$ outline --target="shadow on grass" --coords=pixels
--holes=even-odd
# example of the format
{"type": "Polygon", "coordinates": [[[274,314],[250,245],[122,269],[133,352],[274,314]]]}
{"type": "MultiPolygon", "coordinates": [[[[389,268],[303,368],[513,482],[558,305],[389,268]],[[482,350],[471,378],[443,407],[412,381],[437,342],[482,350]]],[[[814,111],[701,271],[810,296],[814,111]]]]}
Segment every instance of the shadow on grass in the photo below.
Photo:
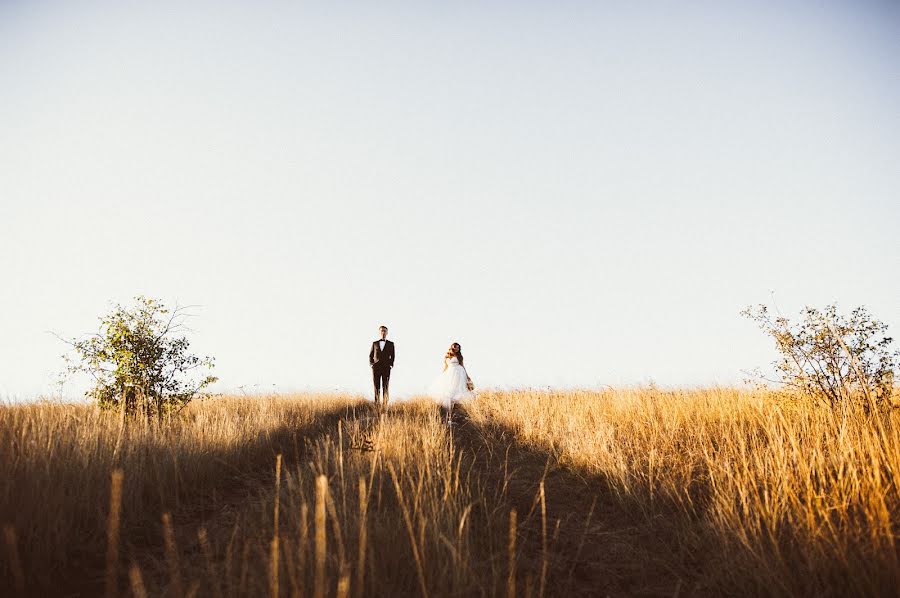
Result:
{"type": "Polygon", "coordinates": [[[648,520],[646,512],[635,504],[632,510],[623,505],[606,478],[588,475],[560,464],[550,451],[520,442],[512,430],[497,424],[479,425],[467,416],[462,406],[453,412],[452,438],[457,449],[473,458],[473,472],[484,486],[496,488],[498,501],[516,509],[518,517],[519,575],[517,588],[532,587],[535,596],[540,594],[542,583],[544,596],[664,596],[705,593],[696,581],[687,579],[685,572],[694,566],[687,554],[679,551],[668,524],[660,514],[655,520],[648,520]]]}
{"type": "MultiPolygon", "coordinates": [[[[299,426],[284,425],[261,432],[250,442],[205,445],[187,457],[175,453],[165,441],[152,437],[142,438],[142,445],[130,448],[144,453],[141,462],[149,464],[149,470],[132,473],[125,467],[123,482],[118,563],[120,589],[127,587],[127,568],[131,558],[162,558],[163,537],[161,515],[170,511],[176,529],[181,525],[190,528],[195,539],[197,526],[248,496],[261,484],[273,478],[276,455],[281,454],[286,464],[303,459],[307,441],[335,430],[339,421],[368,415],[372,410],[368,404],[357,404],[315,412],[315,418],[299,426]]],[[[54,533],[46,523],[34,518],[39,509],[18,509],[11,503],[0,514],[2,521],[12,525],[18,536],[18,553],[26,596],[93,596],[103,594],[107,543],[106,536],[111,471],[95,473],[93,481],[64,455],[58,455],[48,462],[51,470],[45,474],[64,488],[74,484],[95,483],[96,504],[68,504],[63,500],[58,501],[62,506],[52,516],[57,519],[78,521],[79,534],[71,539],[64,553],[42,553],[41,535],[54,533]]],[[[5,558],[0,570],[0,587],[15,588],[15,573],[5,558]]],[[[6,482],[29,484],[27,479],[6,482]]]]}
{"type": "Polygon", "coordinates": [[[493,485],[519,517],[520,571],[530,571],[537,585],[543,568],[544,529],[548,538],[545,582],[546,596],[721,596],[800,595],[804,596],[895,595],[898,581],[890,569],[890,552],[881,555],[885,567],[863,550],[841,554],[838,549],[825,554],[795,535],[788,525],[773,532],[767,548],[755,550],[739,539],[739,530],[722,529],[713,514],[708,516],[712,489],[701,471],[681,496],[655,495],[641,483],[625,490],[608,478],[561,463],[551,450],[522,442],[514,430],[494,422],[479,423],[468,417],[464,405],[453,413],[452,440],[459,451],[473,455],[473,472],[485,487],[493,485]],[[543,482],[546,519],[541,516],[540,488],[543,482]],[[692,509],[683,506],[684,494],[690,494],[692,509]]]}
{"type": "MultiPolygon", "coordinates": [[[[469,521],[475,541],[470,547],[476,554],[467,561],[468,574],[479,579],[468,588],[483,596],[507,595],[509,588],[508,538],[510,511],[514,508],[517,514],[515,595],[530,596],[670,596],[680,594],[701,595],[708,592],[684,573],[696,568],[685,551],[679,549],[672,531],[672,523],[661,514],[649,516],[644,504],[625,505],[605,478],[586,474],[560,464],[551,451],[521,442],[513,430],[494,423],[480,425],[469,418],[463,405],[454,409],[447,438],[460,457],[461,469],[475,501],[469,521]]],[[[445,421],[446,411],[426,402],[415,404],[402,403],[392,406],[385,418],[425,417],[445,421]]],[[[405,592],[416,593],[414,585],[382,581],[375,595],[390,596],[405,592]]],[[[382,506],[384,513],[398,513],[391,488],[385,489],[392,500],[382,506]]],[[[462,595],[452,587],[430,588],[433,595],[462,595]]],[[[392,543],[396,551],[408,542],[399,533],[392,543]]],[[[377,427],[378,423],[370,420],[367,424],[377,427]]]]}
{"type": "MultiPolygon", "coordinates": [[[[431,595],[506,595],[509,510],[517,510],[515,577],[517,595],[584,596],[764,595],[777,588],[752,567],[761,565],[747,552],[717,553],[703,521],[637,487],[625,493],[604,477],[562,464],[550,449],[521,442],[514,430],[492,422],[476,423],[462,407],[455,410],[446,440],[440,428],[434,437],[450,442],[460,455],[463,484],[471,485],[473,555],[467,591],[431,586],[431,595]],[[722,573],[731,558],[744,562],[744,569],[722,573]]],[[[361,438],[375,438],[381,422],[406,418],[415,423],[441,417],[436,406],[425,403],[397,403],[383,416],[370,403],[319,411],[304,425],[277,427],[240,446],[205,446],[181,469],[165,445],[147,445],[157,468],[126,480],[132,499],[123,506],[122,548],[120,552],[120,588],[126,588],[125,569],[132,558],[139,559],[153,591],[154,561],[165,571],[160,513],[171,510],[182,552],[193,557],[196,571],[203,571],[202,551],[197,545],[197,527],[210,525],[211,536],[226,542],[231,519],[242,518],[250,530],[268,516],[276,454],[283,454],[285,471],[310,468],[312,448],[332,450],[341,439],[341,450],[358,448],[377,458],[377,447],[358,444],[337,432],[340,421],[361,438]]],[[[407,595],[419,593],[407,537],[391,478],[379,464],[371,479],[370,542],[378,542],[367,563],[366,595],[407,595]]],[[[27,595],[100,595],[103,590],[106,504],[98,504],[86,515],[83,508],[65,516],[85,516],[91,535],[79,539],[65,568],[54,562],[27,561],[27,595]]],[[[297,517],[300,500],[311,500],[314,477],[303,475],[303,494],[282,491],[283,520],[297,517]]],[[[813,595],[812,580],[799,567],[785,594],[813,595]]],[[[356,485],[334,486],[336,506],[353,497],[356,485]]],[[[65,471],[63,458],[59,477],[69,484],[78,477],[78,471],[65,471]]],[[[442,555],[434,571],[448,567],[445,554],[430,548],[429,555],[442,555]]],[[[262,571],[267,561],[265,552],[254,560],[262,571]]],[[[4,573],[0,568],[0,587],[10,587],[4,573]]],[[[261,539],[271,538],[271,530],[259,530],[261,539]]],[[[703,488],[697,488],[697,504],[703,503],[703,488]]],[[[98,495],[108,496],[108,472],[106,484],[98,495]]],[[[345,538],[352,537],[353,526],[345,528],[345,538]]],[[[296,521],[289,527],[296,532],[301,527],[296,521]]],[[[346,526],[354,517],[341,516],[346,526]]]]}

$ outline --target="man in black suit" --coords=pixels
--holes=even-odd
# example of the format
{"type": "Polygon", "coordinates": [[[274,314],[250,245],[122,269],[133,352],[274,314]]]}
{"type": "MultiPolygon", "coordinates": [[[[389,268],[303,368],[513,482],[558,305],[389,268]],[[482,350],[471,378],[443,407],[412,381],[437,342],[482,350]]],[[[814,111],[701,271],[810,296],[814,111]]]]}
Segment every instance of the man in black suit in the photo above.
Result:
{"type": "Polygon", "coordinates": [[[387,327],[382,325],[379,329],[381,339],[373,342],[369,356],[369,362],[372,370],[375,395],[375,404],[379,407],[379,392],[383,389],[380,405],[381,409],[386,409],[389,397],[389,382],[391,370],[394,364],[395,358],[395,352],[394,343],[386,339],[388,331],[387,327]]]}

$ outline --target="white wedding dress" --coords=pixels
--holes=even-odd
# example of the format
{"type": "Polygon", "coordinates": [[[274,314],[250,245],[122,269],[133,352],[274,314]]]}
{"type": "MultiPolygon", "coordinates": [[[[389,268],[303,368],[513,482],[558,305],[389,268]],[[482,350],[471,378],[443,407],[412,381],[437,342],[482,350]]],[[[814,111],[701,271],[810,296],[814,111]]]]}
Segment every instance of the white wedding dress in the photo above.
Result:
{"type": "Polygon", "coordinates": [[[475,394],[467,389],[467,374],[465,369],[459,362],[458,358],[454,356],[449,359],[447,368],[429,385],[428,394],[443,407],[450,408],[454,402],[475,398],[475,394]]]}

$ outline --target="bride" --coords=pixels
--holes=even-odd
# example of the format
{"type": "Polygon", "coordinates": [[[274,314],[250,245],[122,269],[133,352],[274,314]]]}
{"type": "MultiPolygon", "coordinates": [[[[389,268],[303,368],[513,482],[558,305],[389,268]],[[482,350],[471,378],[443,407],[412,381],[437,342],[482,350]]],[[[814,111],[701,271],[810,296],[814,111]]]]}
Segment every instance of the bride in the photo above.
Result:
{"type": "Polygon", "coordinates": [[[464,360],[459,343],[452,343],[445,355],[443,372],[435,379],[429,387],[429,395],[443,407],[447,410],[448,422],[454,404],[459,401],[476,397],[471,389],[473,388],[464,366],[464,360]]]}

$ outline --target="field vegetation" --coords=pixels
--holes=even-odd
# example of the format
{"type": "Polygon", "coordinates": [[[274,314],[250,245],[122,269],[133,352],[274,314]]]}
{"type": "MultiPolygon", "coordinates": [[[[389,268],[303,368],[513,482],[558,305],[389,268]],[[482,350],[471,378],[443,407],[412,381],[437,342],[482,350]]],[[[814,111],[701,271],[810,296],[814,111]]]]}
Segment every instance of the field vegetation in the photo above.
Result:
{"type": "Polygon", "coordinates": [[[437,407],[423,400],[396,404],[383,416],[354,396],[288,396],[222,397],[195,401],[165,420],[128,419],[93,406],[44,403],[0,407],[0,523],[4,526],[0,586],[22,596],[453,596],[894,595],[900,581],[900,489],[900,412],[896,409],[872,414],[828,409],[800,395],[721,388],[668,391],[645,387],[591,391],[489,391],[454,412],[452,427],[444,424],[437,407]]]}

